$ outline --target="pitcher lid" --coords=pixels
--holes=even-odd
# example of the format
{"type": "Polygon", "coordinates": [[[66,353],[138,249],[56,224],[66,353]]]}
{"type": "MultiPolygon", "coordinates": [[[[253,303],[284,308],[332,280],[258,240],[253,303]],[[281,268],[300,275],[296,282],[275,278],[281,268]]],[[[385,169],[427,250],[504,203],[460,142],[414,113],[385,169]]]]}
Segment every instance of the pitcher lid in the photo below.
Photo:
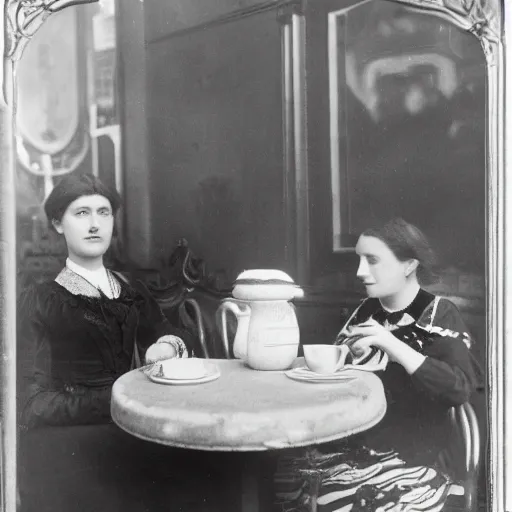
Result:
{"type": "Polygon", "coordinates": [[[294,285],[295,283],[291,277],[283,271],[275,269],[249,269],[251,270],[246,270],[239,274],[235,281],[235,285],[242,284],[281,284],[294,285]]]}

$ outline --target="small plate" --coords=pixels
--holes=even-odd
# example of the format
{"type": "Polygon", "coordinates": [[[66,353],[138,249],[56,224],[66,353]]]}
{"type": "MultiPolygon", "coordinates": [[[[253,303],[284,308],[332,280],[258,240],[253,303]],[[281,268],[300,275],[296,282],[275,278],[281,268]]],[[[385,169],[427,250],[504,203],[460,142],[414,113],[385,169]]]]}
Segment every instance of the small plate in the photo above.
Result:
{"type": "Polygon", "coordinates": [[[183,385],[200,384],[209,382],[217,379],[221,376],[220,371],[217,370],[216,372],[208,374],[204,377],[192,379],[171,379],[163,377],[159,377],[155,376],[151,373],[147,374],[150,380],[156,383],[170,385],[183,385]]]}
{"type": "Polygon", "coordinates": [[[283,373],[289,378],[298,381],[316,383],[335,383],[352,381],[357,378],[353,376],[344,374],[343,370],[330,374],[320,374],[313,372],[306,367],[298,367],[283,373]]]}
{"type": "Polygon", "coordinates": [[[177,385],[184,384],[197,384],[209,382],[216,379],[220,376],[220,369],[213,363],[208,361],[192,359],[181,359],[164,360],[153,363],[141,369],[149,379],[156,383],[177,385]],[[162,374],[162,367],[171,366],[166,370],[170,371],[170,375],[166,376],[162,374]],[[188,375],[182,371],[187,369],[191,372],[188,375]],[[193,372],[202,372],[194,377],[193,372]],[[175,367],[173,375],[173,367],[175,367]]]}

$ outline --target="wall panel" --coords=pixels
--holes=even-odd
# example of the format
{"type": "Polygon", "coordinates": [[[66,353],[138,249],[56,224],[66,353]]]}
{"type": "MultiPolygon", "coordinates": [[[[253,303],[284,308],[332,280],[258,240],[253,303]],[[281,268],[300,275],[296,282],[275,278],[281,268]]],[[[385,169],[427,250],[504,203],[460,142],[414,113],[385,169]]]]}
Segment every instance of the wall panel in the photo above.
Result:
{"type": "Polygon", "coordinates": [[[243,268],[285,266],[283,241],[285,232],[284,217],[281,50],[280,28],[275,11],[271,10],[223,24],[181,34],[149,45],[147,50],[148,90],[149,163],[153,201],[152,214],[156,260],[166,257],[179,237],[186,237],[196,253],[205,259],[212,270],[223,269],[233,276],[243,268]]]}

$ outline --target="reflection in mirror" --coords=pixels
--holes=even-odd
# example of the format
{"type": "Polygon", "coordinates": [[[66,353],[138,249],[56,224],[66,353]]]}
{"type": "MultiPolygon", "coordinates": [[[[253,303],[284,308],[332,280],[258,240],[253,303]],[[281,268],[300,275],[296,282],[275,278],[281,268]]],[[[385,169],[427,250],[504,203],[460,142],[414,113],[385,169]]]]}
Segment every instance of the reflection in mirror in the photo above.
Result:
{"type": "Polygon", "coordinates": [[[84,51],[80,43],[82,36],[79,25],[79,12],[75,9],[67,9],[52,16],[40,28],[26,48],[16,70],[17,81],[16,150],[17,155],[16,178],[17,202],[18,289],[22,290],[29,283],[53,278],[61,268],[65,253],[63,242],[52,232],[47,229],[47,221],[42,208],[42,204],[60,178],[73,172],[82,171],[90,166],[90,139],[88,131],[85,92],[82,69],[84,51]]]}
{"type": "Polygon", "coordinates": [[[383,218],[402,216],[412,223],[421,225],[436,247],[440,248],[442,259],[462,269],[483,275],[485,267],[485,197],[486,61],[478,39],[441,18],[415,11],[391,2],[369,1],[352,8],[329,13],[329,67],[331,115],[331,159],[333,214],[333,250],[339,252],[353,247],[354,235],[383,218]],[[457,226],[457,239],[453,237],[453,226],[457,226]]]}
{"type": "Polygon", "coordinates": [[[118,97],[116,93],[117,55],[115,36],[115,10],[113,1],[104,1],[98,6],[65,9],[48,18],[25,48],[22,59],[16,65],[17,104],[16,127],[16,171],[18,263],[18,290],[22,289],[28,284],[54,278],[64,263],[66,252],[63,240],[47,227],[47,220],[42,208],[43,202],[61,177],[73,173],[91,172],[121,191],[121,152],[118,97]]]}

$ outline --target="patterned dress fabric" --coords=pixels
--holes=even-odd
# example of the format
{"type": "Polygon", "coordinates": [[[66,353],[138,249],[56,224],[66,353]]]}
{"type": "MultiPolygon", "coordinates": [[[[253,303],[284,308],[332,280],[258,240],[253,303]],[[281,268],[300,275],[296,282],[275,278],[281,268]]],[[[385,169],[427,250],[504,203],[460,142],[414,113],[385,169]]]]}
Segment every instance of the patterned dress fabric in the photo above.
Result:
{"type": "MultiPolygon", "coordinates": [[[[349,327],[374,319],[395,335],[399,339],[427,358],[411,376],[397,363],[388,360],[385,369],[376,372],[383,382],[388,406],[385,418],[371,430],[348,439],[304,450],[293,450],[279,458],[275,480],[276,498],[276,510],[289,512],[310,510],[314,500],[318,512],[408,512],[421,511],[436,512],[442,510],[448,503],[458,505],[462,503],[463,488],[458,483],[462,469],[454,445],[448,413],[451,407],[465,403],[481,382],[481,373],[470,351],[472,340],[457,308],[451,301],[420,290],[412,303],[402,311],[390,313],[384,310],[377,299],[367,298],[354,312],[336,338],[336,345],[345,341],[349,327]]],[[[367,365],[378,356],[378,348],[363,357],[347,363],[367,365]]]]}

